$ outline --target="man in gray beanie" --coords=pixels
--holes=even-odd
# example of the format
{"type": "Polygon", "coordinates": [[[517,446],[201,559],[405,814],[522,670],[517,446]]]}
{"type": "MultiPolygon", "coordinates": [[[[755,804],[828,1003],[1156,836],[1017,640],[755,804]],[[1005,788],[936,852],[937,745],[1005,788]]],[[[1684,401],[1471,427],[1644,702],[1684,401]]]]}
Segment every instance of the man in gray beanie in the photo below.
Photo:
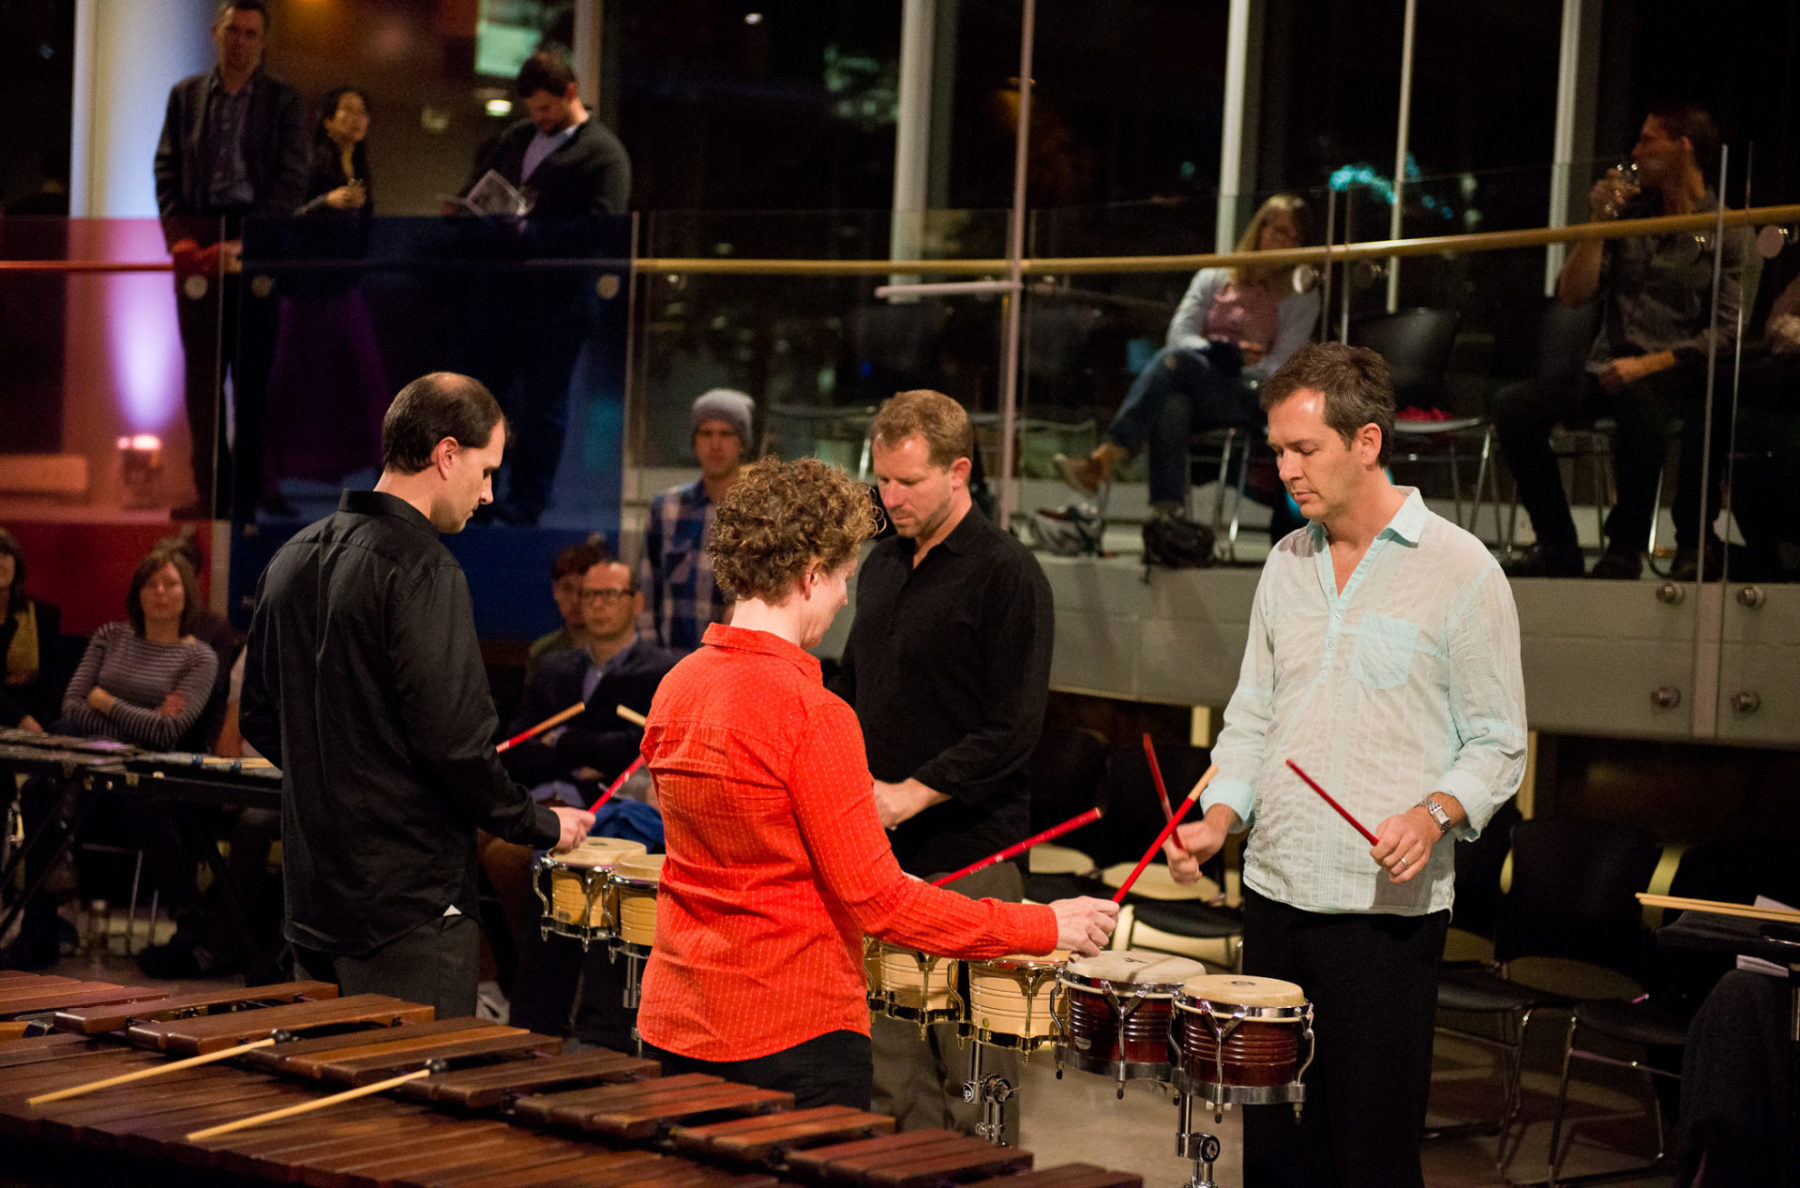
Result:
{"type": "Polygon", "coordinates": [[[753,439],[754,399],[740,391],[718,388],[706,391],[694,401],[690,415],[691,442],[701,468],[701,477],[656,496],[650,504],[640,569],[644,606],[637,628],[640,635],[673,650],[689,651],[697,647],[708,623],[724,621],[729,602],[714,580],[712,562],[707,553],[717,504],[734,483],[753,439]]]}

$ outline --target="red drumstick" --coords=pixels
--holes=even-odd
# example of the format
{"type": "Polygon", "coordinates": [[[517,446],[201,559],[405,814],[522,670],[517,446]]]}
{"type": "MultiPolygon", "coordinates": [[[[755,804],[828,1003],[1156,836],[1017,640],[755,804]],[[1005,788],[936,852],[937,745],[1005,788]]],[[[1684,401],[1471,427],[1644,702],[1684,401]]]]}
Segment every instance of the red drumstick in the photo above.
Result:
{"type": "Polygon", "coordinates": [[[1378,843],[1377,837],[1366,828],[1331,796],[1290,758],[1285,762],[1302,780],[1366,839],[1372,846],[1378,843]]]}
{"type": "Polygon", "coordinates": [[[597,813],[602,806],[619,790],[631,776],[644,766],[645,760],[641,754],[626,768],[589,808],[588,813],[597,813]]]}
{"type": "Polygon", "coordinates": [[[497,753],[503,753],[518,744],[545,732],[584,711],[586,707],[584,702],[579,702],[497,745],[495,749],[497,753]]]}
{"type": "Polygon", "coordinates": [[[1217,763],[1210,765],[1191,791],[1175,809],[1162,831],[1157,836],[1134,869],[1111,899],[1115,904],[1122,903],[1130,888],[1150,863],[1165,841],[1197,801],[1218,772],[1217,763]]]}
{"type": "Polygon", "coordinates": [[[932,885],[940,887],[980,870],[1022,854],[1034,846],[1101,819],[1101,810],[1098,806],[1081,814],[995,853],[953,873],[932,881],[932,885]]]}
{"type": "Polygon", "coordinates": [[[1150,771],[1164,811],[1166,821],[1173,817],[1173,810],[1160,769],[1150,733],[1144,733],[1143,743],[1150,771]]]}

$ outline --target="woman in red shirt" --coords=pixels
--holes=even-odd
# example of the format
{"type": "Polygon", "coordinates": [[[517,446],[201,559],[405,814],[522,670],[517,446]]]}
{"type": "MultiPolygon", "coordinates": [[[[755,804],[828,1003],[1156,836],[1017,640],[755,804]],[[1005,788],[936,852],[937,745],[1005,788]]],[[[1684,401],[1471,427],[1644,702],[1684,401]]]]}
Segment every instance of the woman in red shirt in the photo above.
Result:
{"type": "Polygon", "coordinates": [[[799,1107],[839,1104],[868,1109],[872,1076],[861,939],[866,934],[926,952],[974,958],[1065,948],[1091,955],[1112,933],[1117,906],[1098,899],[1070,899],[1046,906],[972,900],[908,877],[895,861],[877,816],[861,733],[851,708],[822,686],[819,662],[809,654],[844,605],[860,547],[878,527],[874,503],[842,471],[812,458],[787,463],[770,458],[747,468],[718,509],[711,548],[718,582],[736,601],[730,625],[710,625],[700,648],[663,679],[652,706],[643,746],[664,814],[668,856],[660,886],[655,942],[644,977],[638,1031],[667,1072],[701,1071],[794,1093],[799,1107]]]}

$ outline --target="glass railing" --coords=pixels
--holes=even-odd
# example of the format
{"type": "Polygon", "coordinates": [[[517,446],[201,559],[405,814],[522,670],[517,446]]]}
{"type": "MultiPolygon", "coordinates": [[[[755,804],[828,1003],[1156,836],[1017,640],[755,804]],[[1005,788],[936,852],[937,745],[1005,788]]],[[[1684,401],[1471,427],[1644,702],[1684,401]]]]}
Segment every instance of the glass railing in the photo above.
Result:
{"type": "MultiPolygon", "coordinates": [[[[1649,577],[1783,581],[1800,561],[1782,477],[1800,451],[1784,399],[1794,389],[1788,356],[1767,346],[1768,311],[1799,269],[1793,195],[1770,183],[1748,196],[1765,214],[1744,225],[1742,181],[1733,180],[1724,232],[1708,217],[1636,227],[1585,222],[1586,189],[1607,164],[1596,162],[1409,180],[1399,189],[1353,174],[1300,194],[1312,216],[1307,242],[1276,257],[1218,255],[1272,195],[1032,211],[1027,226],[1011,451],[1005,443],[1008,308],[1005,211],[708,213],[660,212],[595,224],[578,245],[524,244],[515,228],[435,218],[377,220],[360,228],[281,219],[248,228],[243,272],[222,274],[204,252],[170,254],[155,220],[6,220],[0,227],[0,298],[8,364],[0,410],[0,522],[85,519],[155,527],[192,513],[229,526],[234,613],[269,552],[297,526],[329,509],[340,486],[370,486],[378,470],[379,417],[399,385],[431,369],[467,370],[491,382],[513,421],[495,528],[452,539],[493,585],[491,608],[541,583],[555,548],[597,532],[627,554],[649,496],[693,472],[688,407],[708,387],[740,388],[758,400],[755,452],[824,456],[863,473],[872,409],[898,389],[938,387],[971,408],[992,505],[1025,513],[1074,501],[1051,460],[1092,450],[1167,337],[1171,319],[1197,270],[1280,264],[1274,279],[1318,315],[1304,335],[1388,345],[1409,417],[1392,472],[1507,557],[1539,540],[1494,420],[1521,387],[1581,392],[1603,303],[1571,312],[1551,296],[1559,269],[1583,241],[1637,231],[1698,280],[1687,296],[1708,325],[1715,314],[1710,263],[1719,245],[1761,237],[1772,258],[1747,253],[1742,319],[1723,301],[1711,366],[1685,359],[1687,383],[1633,476],[1606,403],[1554,403],[1553,470],[1587,567],[1620,522],[1620,500],[1634,496],[1649,577]],[[1676,548],[1702,538],[1700,488],[1718,494],[1721,569],[1678,570],[1676,548]],[[1393,314],[1431,310],[1450,331],[1424,352],[1395,330],[1393,314]],[[209,495],[191,460],[206,439],[223,443],[209,495]],[[905,292],[914,283],[982,282],[977,292],[905,292]],[[1554,194],[1579,216],[1550,227],[1554,194]]],[[[1237,560],[1257,562],[1284,513],[1282,493],[1255,450],[1241,501],[1235,472],[1219,485],[1217,459],[1183,468],[1190,514],[1238,521],[1237,560]]],[[[1682,689],[1700,689],[1694,640],[1719,635],[1689,580],[1668,597],[1681,629],[1646,633],[1643,645],[1666,653],[1682,689]]],[[[1152,497],[1142,447],[1111,492],[1112,545],[1129,552],[1152,497]]],[[[1543,598],[1599,601],[1601,617],[1655,585],[1547,583],[1543,598]]],[[[483,631],[526,637],[552,612],[484,610],[483,631]]],[[[1750,713],[1720,709],[1736,691],[1719,686],[1715,719],[1754,722],[1750,713]]]]}

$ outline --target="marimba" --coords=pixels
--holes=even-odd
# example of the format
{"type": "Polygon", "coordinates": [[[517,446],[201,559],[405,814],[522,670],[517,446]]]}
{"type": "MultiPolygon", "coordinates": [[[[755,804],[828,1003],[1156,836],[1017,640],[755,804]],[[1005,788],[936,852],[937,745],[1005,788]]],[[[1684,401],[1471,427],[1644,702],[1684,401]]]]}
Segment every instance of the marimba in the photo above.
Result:
{"type": "MultiPolygon", "coordinates": [[[[563,1054],[560,1040],[478,1020],[430,1020],[428,1009],[368,995],[337,997],[330,985],[300,983],[252,990],[69,1006],[48,1016],[53,1032],[0,1042],[0,1136],[6,1143],[9,1176],[92,1183],[107,1175],[223,1183],[251,1179],[339,1188],[412,1185],[493,1188],[545,1183],[742,1188],[789,1183],[832,1188],[898,1188],[982,1184],[1003,1188],[1139,1188],[1139,1177],[1080,1164],[1037,1171],[1030,1153],[945,1131],[898,1132],[888,1116],[839,1107],[795,1110],[791,1095],[699,1074],[662,1077],[654,1062],[600,1050],[563,1054]],[[150,1068],[181,1054],[200,1053],[278,1029],[284,1038],[233,1058],[36,1105],[32,1097],[150,1068]],[[323,1091],[391,1084],[397,1074],[411,1077],[384,1096],[369,1096],[245,1129],[205,1136],[209,1128],[320,1100],[323,1091]]],[[[40,1027],[56,987],[13,1000],[37,1003],[33,1022],[40,1027]]]]}

